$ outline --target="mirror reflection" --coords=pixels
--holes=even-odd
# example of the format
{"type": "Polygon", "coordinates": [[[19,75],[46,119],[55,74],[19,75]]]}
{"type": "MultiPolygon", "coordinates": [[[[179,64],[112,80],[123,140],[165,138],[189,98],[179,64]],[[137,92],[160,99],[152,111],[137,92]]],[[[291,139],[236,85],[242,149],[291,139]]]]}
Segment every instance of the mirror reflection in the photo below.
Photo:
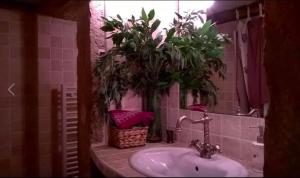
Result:
{"type": "Polygon", "coordinates": [[[215,25],[220,33],[228,34],[231,40],[231,43],[226,45],[224,52],[224,56],[221,59],[226,66],[226,71],[224,75],[224,79],[220,78],[216,73],[211,78],[211,80],[217,89],[213,101],[204,95],[203,97],[197,90],[186,89],[183,83],[180,84],[180,106],[182,109],[201,110],[206,110],[209,112],[235,115],[259,117],[264,117],[267,113],[269,102],[263,62],[263,55],[264,37],[263,22],[264,18],[261,12],[256,16],[250,17],[249,7],[247,10],[247,14],[246,18],[240,19],[237,13],[236,19],[232,21],[215,25]]]}

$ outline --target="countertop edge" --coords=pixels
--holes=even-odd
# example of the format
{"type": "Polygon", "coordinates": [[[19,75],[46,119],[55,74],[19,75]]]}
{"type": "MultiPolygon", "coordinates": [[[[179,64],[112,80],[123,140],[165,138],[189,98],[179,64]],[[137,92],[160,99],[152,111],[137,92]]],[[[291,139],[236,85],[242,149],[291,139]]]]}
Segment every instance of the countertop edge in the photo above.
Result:
{"type": "MultiPolygon", "coordinates": [[[[122,162],[123,160],[123,164],[127,164],[125,167],[114,167],[111,165],[106,161],[98,157],[96,152],[99,151],[107,150],[111,149],[112,150],[117,148],[100,145],[103,147],[101,148],[96,144],[92,144],[90,148],[90,152],[91,158],[94,162],[97,167],[101,172],[104,175],[108,177],[146,177],[137,171],[132,168],[129,162],[130,155],[126,160],[128,162],[124,163],[124,159],[116,160],[114,161],[117,162],[122,162]]],[[[130,149],[118,149],[119,153],[116,154],[132,154],[137,151],[153,147],[187,147],[185,144],[181,143],[174,144],[160,143],[155,144],[151,143],[147,143],[145,146],[129,148],[130,149]]],[[[241,160],[238,160],[229,156],[225,155],[222,154],[222,155],[234,160],[245,166],[248,171],[248,177],[262,177],[264,176],[260,173],[253,172],[249,165],[249,162],[241,160]]]]}

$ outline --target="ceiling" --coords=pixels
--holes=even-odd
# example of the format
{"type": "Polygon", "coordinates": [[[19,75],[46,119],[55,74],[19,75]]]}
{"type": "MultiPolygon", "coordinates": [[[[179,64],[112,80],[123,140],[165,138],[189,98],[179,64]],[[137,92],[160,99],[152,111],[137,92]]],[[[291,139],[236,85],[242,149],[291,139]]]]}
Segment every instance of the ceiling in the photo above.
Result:
{"type": "MultiPolygon", "coordinates": [[[[220,12],[232,9],[249,4],[257,0],[213,0],[215,1],[212,7],[209,8],[207,14],[208,12],[208,15],[214,14],[220,12]]],[[[29,5],[39,5],[48,0],[3,0],[6,1],[17,3],[25,3],[29,5]]],[[[63,0],[59,0],[61,1],[63,0]]]]}
{"type": "Polygon", "coordinates": [[[215,1],[212,7],[210,7],[207,11],[208,15],[209,15],[221,12],[228,10],[234,9],[238,7],[250,4],[257,0],[215,0],[215,1]]]}

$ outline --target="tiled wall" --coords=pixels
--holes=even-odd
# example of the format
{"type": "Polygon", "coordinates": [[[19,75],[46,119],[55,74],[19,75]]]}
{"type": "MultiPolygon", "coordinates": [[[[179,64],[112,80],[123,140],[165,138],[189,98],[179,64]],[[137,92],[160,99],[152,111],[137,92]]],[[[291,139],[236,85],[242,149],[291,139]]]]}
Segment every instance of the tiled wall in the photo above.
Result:
{"type": "Polygon", "coordinates": [[[236,67],[235,46],[234,38],[235,39],[234,35],[236,27],[236,22],[235,21],[222,24],[216,26],[219,32],[222,33],[228,34],[232,41],[228,44],[226,44],[224,51],[224,56],[222,59],[224,63],[225,63],[227,67],[226,69],[225,80],[220,79],[216,74],[212,79],[216,85],[219,89],[217,93],[218,100],[218,104],[210,109],[211,112],[214,112],[228,114],[232,114],[236,112],[238,108],[237,109],[236,87],[236,67]]]}
{"type": "Polygon", "coordinates": [[[21,24],[20,20],[22,13],[18,11],[13,11],[4,9],[0,9],[0,89],[0,141],[0,176],[21,176],[23,172],[23,166],[22,162],[23,156],[22,143],[22,139],[24,131],[22,123],[23,121],[23,100],[22,100],[24,93],[20,92],[23,84],[22,77],[22,59],[25,59],[22,53],[24,36],[29,34],[21,34],[21,24]],[[14,98],[7,90],[12,83],[16,83],[13,89],[15,92],[14,98]]]}
{"type": "MultiPolygon", "coordinates": [[[[243,160],[247,161],[251,161],[252,153],[252,147],[251,142],[256,140],[256,138],[258,135],[258,129],[254,128],[248,128],[252,126],[264,125],[264,119],[260,118],[249,117],[245,117],[221,114],[209,113],[209,117],[213,119],[210,123],[210,135],[211,143],[220,145],[223,153],[234,158],[243,160]]],[[[162,111],[161,113],[163,133],[164,140],[166,136],[165,129],[175,130],[176,121],[180,117],[184,115],[192,119],[199,119],[203,113],[197,111],[193,111],[185,110],[179,108],[179,85],[175,84],[170,91],[170,95],[163,98],[161,103],[161,107],[162,111]]],[[[199,139],[203,141],[203,124],[191,124],[187,121],[184,121],[182,126],[183,130],[177,133],[177,141],[185,143],[188,145],[192,139],[199,139]]]]}
{"type": "Polygon", "coordinates": [[[60,91],[60,85],[66,85],[77,86],[77,52],[78,54],[76,39],[77,27],[75,22],[44,16],[38,16],[38,75],[39,79],[38,83],[39,91],[39,126],[40,162],[40,176],[51,176],[53,163],[52,160],[52,139],[51,137],[56,129],[53,125],[53,115],[51,115],[51,110],[53,106],[51,102],[51,91],[56,90],[60,91]]]}
{"type": "Polygon", "coordinates": [[[51,115],[51,90],[55,89],[59,89],[61,84],[76,85],[77,81],[76,76],[76,69],[77,49],[75,41],[76,35],[76,23],[43,16],[38,16],[37,25],[38,34],[33,34],[24,30],[24,25],[23,12],[4,9],[0,9],[0,105],[0,166],[0,176],[22,176],[24,167],[23,162],[23,151],[22,147],[24,130],[24,102],[23,97],[31,93],[23,93],[24,81],[23,70],[33,70],[35,69],[25,68],[24,63],[29,61],[23,61],[26,59],[23,49],[27,47],[24,38],[29,35],[37,36],[37,41],[38,49],[36,49],[38,65],[38,120],[39,126],[38,130],[39,154],[39,168],[40,176],[52,176],[52,139],[53,129],[51,115]],[[15,97],[8,93],[7,89],[12,83],[16,83],[14,89],[15,97]]]}

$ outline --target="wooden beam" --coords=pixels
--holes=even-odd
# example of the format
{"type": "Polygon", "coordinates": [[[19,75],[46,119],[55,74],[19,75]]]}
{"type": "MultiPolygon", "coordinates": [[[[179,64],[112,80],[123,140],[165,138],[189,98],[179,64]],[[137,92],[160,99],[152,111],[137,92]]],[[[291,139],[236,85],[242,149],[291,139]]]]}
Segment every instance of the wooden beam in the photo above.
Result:
{"type": "Polygon", "coordinates": [[[265,143],[265,156],[264,177],[300,177],[300,152],[300,77],[299,73],[300,61],[300,55],[299,51],[300,47],[299,38],[300,25],[298,24],[300,13],[300,1],[282,1],[266,0],[265,5],[266,16],[265,17],[265,38],[266,38],[264,63],[266,71],[267,81],[269,88],[271,100],[269,112],[266,118],[265,143]]]}

